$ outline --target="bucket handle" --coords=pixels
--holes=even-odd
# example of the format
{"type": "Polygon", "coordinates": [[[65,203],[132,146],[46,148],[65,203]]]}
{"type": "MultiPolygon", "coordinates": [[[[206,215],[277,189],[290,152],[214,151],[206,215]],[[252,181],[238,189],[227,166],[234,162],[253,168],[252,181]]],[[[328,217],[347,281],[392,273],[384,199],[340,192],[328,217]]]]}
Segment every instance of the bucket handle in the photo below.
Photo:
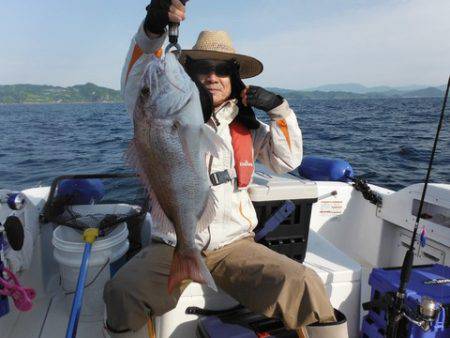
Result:
{"type": "MultiPolygon", "coordinates": [[[[110,262],[110,257],[108,257],[105,262],[102,266],[101,268],[93,278],[93,279],[86,284],[85,283],[84,289],[86,289],[90,286],[96,281],[99,276],[108,265],[110,262]]],[[[62,287],[61,274],[60,277],[60,284],[63,290],[65,295],[68,295],[75,294],[76,291],[75,290],[71,291],[64,289],[63,285],[62,287]]]]}

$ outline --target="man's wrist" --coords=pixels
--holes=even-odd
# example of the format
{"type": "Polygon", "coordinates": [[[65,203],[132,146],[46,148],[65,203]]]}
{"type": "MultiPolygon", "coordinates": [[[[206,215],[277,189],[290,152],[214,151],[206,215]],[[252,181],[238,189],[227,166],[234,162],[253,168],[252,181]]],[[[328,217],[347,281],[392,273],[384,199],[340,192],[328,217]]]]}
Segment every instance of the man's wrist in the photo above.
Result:
{"type": "Polygon", "coordinates": [[[156,39],[162,36],[166,32],[162,32],[161,34],[151,32],[147,30],[145,26],[144,27],[143,26],[144,30],[144,31],[148,38],[151,39],[156,39]]]}
{"type": "Polygon", "coordinates": [[[163,46],[166,36],[166,31],[162,35],[158,35],[153,33],[148,34],[143,24],[141,24],[138,31],[137,35],[135,36],[135,40],[137,44],[142,50],[145,54],[150,54],[155,52],[163,46]]]}
{"type": "Polygon", "coordinates": [[[271,120],[278,120],[287,118],[291,113],[292,112],[287,101],[283,99],[282,103],[276,107],[272,109],[267,112],[271,120]]]}

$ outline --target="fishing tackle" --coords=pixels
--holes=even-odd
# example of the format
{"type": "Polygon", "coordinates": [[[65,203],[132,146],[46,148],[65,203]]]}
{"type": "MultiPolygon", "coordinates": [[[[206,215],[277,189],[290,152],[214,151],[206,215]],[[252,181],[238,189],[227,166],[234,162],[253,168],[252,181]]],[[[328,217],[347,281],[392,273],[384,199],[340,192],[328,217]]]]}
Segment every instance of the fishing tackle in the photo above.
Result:
{"type": "Polygon", "coordinates": [[[449,77],[437,130],[431,154],[423,189],[412,237],[408,251],[406,252],[401,270],[400,281],[399,287],[392,300],[393,302],[391,306],[389,306],[388,313],[387,338],[396,338],[400,320],[407,317],[404,309],[405,305],[404,303],[406,296],[406,289],[410,278],[414,257],[415,243],[419,226],[419,220],[423,217],[422,213],[424,202],[433,162],[439,136],[444,120],[444,115],[450,87],[450,77],[449,77]]]}
{"type": "Polygon", "coordinates": [[[30,311],[33,305],[32,301],[35,297],[36,293],[34,289],[21,286],[17,278],[14,273],[7,268],[3,266],[3,277],[0,277],[0,295],[7,296],[12,298],[17,309],[21,311],[30,311]]]}
{"type": "MultiPolygon", "coordinates": [[[[165,53],[167,53],[174,47],[176,48],[176,52],[179,57],[179,55],[181,50],[181,46],[178,42],[179,28],[180,24],[178,23],[169,23],[169,43],[165,49],[165,53]]],[[[184,6],[188,0],[179,0],[181,1],[184,6]]]]}
{"type": "Polygon", "coordinates": [[[5,259],[3,254],[4,242],[3,232],[5,232],[10,242],[11,248],[14,250],[20,250],[23,243],[23,229],[21,224],[17,217],[10,215],[4,225],[0,224],[0,316],[1,316],[9,312],[9,306],[7,297],[11,297],[17,309],[21,311],[29,311],[33,306],[32,301],[35,297],[36,293],[34,289],[21,286],[18,279],[12,271],[5,267],[5,259]],[[15,240],[11,240],[12,237],[15,240]]]}

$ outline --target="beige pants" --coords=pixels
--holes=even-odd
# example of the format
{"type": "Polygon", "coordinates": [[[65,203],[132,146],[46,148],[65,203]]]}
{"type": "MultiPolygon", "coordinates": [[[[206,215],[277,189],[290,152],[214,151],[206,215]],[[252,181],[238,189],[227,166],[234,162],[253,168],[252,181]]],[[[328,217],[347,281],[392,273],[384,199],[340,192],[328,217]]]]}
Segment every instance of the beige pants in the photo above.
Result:
{"type": "MultiPolygon", "coordinates": [[[[271,317],[281,318],[288,328],[293,329],[316,322],[329,322],[334,321],[333,309],[321,280],[313,270],[256,242],[251,238],[246,238],[235,242],[217,250],[203,253],[206,263],[219,287],[252,311],[271,317]]],[[[175,307],[183,290],[177,289],[169,296],[167,289],[167,282],[174,248],[165,244],[153,243],[141,251],[119,270],[115,277],[106,284],[104,291],[104,298],[107,308],[108,324],[110,328],[117,331],[132,330],[137,331],[146,323],[150,316],[159,316],[175,307]]]]}

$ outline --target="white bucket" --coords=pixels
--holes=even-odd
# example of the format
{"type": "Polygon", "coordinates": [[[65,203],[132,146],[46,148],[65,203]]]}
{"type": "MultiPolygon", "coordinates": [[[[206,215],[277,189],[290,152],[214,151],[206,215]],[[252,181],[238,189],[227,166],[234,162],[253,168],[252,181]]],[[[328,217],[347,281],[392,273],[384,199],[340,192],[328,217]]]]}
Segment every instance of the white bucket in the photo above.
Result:
{"type": "MultiPolygon", "coordinates": [[[[127,227],[125,223],[121,223],[110,233],[104,237],[99,237],[94,243],[92,247],[88,267],[88,271],[84,291],[82,309],[80,316],[80,321],[89,322],[102,320],[104,313],[103,290],[105,284],[110,278],[110,264],[122,257],[127,251],[129,247],[127,227]]],[[[66,226],[59,226],[54,230],[52,241],[54,248],[54,256],[59,265],[62,288],[66,295],[66,311],[70,314],[72,303],[76,288],[77,281],[85,245],[82,233],[66,226]]]]}

